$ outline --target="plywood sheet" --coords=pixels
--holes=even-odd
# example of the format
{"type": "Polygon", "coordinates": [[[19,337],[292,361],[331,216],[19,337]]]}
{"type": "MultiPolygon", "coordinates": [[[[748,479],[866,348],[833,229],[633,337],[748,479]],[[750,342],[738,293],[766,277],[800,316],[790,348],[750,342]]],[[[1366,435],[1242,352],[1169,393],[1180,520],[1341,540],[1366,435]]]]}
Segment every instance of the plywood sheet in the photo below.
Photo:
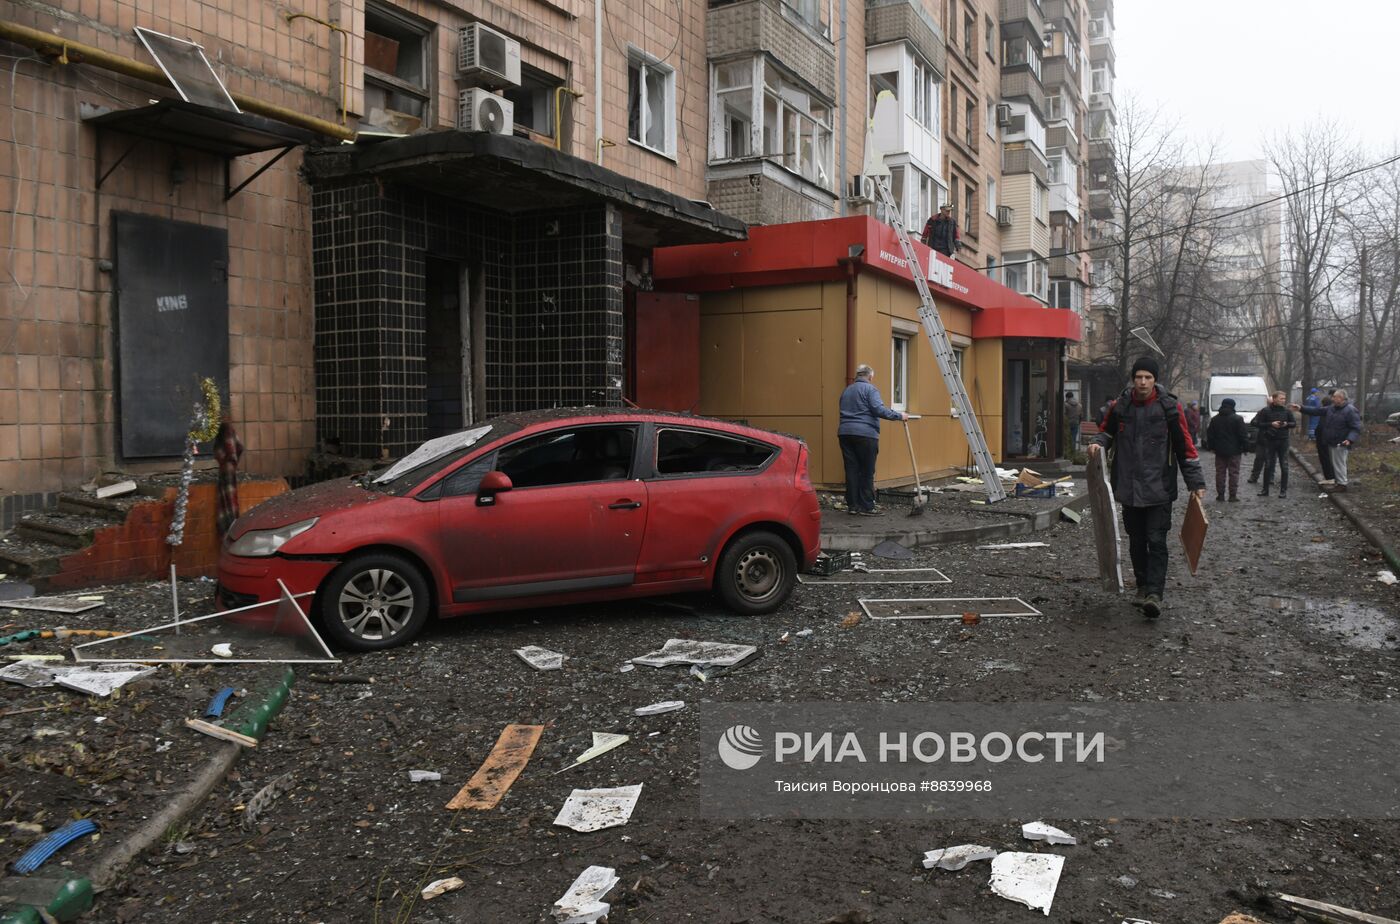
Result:
{"type": "Polygon", "coordinates": [[[491,809],[498,803],[526,766],[541,736],[544,727],[540,725],[522,725],[512,724],[505,727],[490,754],[471,778],[445,807],[452,810],[465,809],[491,809]]]}
{"type": "Polygon", "coordinates": [[[1191,574],[1196,575],[1209,525],[1209,520],[1199,496],[1192,494],[1189,498],[1180,533],[1180,537],[1191,574]]]}
{"type": "Polygon", "coordinates": [[[1111,484],[1108,473],[1106,452],[1100,450],[1096,460],[1092,458],[1087,466],[1088,490],[1091,503],[1092,520],[1100,579],[1104,589],[1116,593],[1123,593],[1124,587],[1120,546],[1120,529],[1117,507],[1113,498],[1111,484]]]}

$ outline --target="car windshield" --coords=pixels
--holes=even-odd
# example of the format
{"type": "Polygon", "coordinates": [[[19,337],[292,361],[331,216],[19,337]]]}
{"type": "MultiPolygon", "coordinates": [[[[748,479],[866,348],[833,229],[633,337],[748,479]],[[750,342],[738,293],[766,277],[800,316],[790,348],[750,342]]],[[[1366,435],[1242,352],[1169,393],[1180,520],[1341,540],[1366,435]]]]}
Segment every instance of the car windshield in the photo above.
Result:
{"type": "Polygon", "coordinates": [[[490,424],[429,440],[382,472],[366,478],[362,483],[366,488],[400,496],[411,490],[426,479],[459,459],[494,429],[490,424]]]}
{"type": "Polygon", "coordinates": [[[1235,400],[1235,410],[1240,413],[1247,413],[1256,412],[1262,409],[1267,405],[1269,400],[1268,396],[1256,394],[1220,394],[1212,396],[1212,411],[1218,412],[1222,401],[1227,398],[1235,400]]]}

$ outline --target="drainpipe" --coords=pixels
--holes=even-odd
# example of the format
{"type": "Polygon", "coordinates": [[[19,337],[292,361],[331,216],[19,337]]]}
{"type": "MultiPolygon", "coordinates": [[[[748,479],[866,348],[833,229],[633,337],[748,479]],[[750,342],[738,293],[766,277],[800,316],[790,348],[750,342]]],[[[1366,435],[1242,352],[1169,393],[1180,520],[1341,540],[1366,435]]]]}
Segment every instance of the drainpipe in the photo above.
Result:
{"type": "MultiPolygon", "coordinates": [[[[29,28],[7,21],[0,21],[0,38],[28,47],[53,57],[61,64],[83,63],[155,84],[170,86],[170,80],[156,67],[52,34],[29,28]]],[[[321,135],[344,140],[354,140],[356,133],[346,127],[293,110],[240,94],[230,93],[240,109],[313,131],[321,135]]]]}
{"type": "Polygon", "coordinates": [[[857,307],[857,291],[856,282],[860,260],[858,256],[837,259],[837,263],[845,267],[846,275],[846,384],[852,383],[855,379],[856,356],[855,351],[857,307]]]}
{"type": "Polygon", "coordinates": [[[305,13],[297,13],[285,11],[282,16],[289,24],[298,19],[306,19],[332,30],[340,35],[341,51],[341,114],[340,123],[343,127],[347,122],[348,108],[349,43],[350,32],[330,22],[305,13]]]}
{"type": "Polygon", "coordinates": [[[594,96],[595,118],[595,142],[596,162],[601,166],[604,136],[603,117],[603,99],[602,36],[604,9],[603,4],[604,0],[595,0],[594,70],[595,74],[595,92],[594,96]]]}
{"type": "MultiPolygon", "coordinates": [[[[842,190],[848,179],[847,168],[848,127],[849,115],[847,107],[847,51],[848,45],[847,0],[840,0],[840,22],[841,34],[839,56],[839,111],[841,115],[839,122],[842,126],[840,137],[840,165],[838,175],[838,191],[842,190]]],[[[849,210],[849,206],[843,199],[841,207],[843,214],[849,210]]]]}

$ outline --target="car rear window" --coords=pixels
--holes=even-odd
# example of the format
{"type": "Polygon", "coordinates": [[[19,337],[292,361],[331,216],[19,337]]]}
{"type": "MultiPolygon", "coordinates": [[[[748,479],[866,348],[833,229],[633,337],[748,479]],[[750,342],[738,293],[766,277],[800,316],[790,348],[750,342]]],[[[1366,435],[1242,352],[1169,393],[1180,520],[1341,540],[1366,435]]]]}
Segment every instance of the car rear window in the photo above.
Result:
{"type": "Polygon", "coordinates": [[[752,471],[761,469],[776,455],[777,449],[772,446],[728,435],[688,429],[660,429],[657,435],[657,472],[662,475],[671,475],[752,471]]]}

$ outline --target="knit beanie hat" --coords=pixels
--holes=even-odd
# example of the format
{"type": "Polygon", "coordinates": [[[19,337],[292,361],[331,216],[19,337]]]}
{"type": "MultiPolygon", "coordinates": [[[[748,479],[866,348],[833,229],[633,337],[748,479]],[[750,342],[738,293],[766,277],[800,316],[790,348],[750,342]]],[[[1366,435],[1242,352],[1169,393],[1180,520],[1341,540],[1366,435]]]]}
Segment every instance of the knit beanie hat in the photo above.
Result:
{"type": "Polygon", "coordinates": [[[1220,405],[1221,410],[1225,410],[1227,409],[1233,411],[1236,406],[1236,401],[1232,398],[1223,398],[1220,405]]]}
{"type": "Polygon", "coordinates": [[[1150,356],[1142,356],[1135,361],[1132,367],[1131,374],[1135,376],[1138,371],[1145,371],[1152,375],[1155,379],[1160,377],[1160,373],[1159,366],[1156,360],[1150,356]]]}

